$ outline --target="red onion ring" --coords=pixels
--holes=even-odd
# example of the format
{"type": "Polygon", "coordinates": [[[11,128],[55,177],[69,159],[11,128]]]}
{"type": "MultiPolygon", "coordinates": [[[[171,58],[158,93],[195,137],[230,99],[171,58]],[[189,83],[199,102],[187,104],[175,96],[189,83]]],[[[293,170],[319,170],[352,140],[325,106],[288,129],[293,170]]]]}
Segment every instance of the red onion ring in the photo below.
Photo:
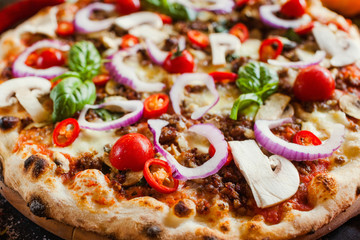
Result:
{"type": "Polygon", "coordinates": [[[200,124],[192,126],[188,130],[203,136],[206,137],[215,149],[215,155],[202,165],[194,168],[190,168],[182,166],[172,155],[163,148],[159,142],[160,137],[162,128],[168,125],[167,121],[155,119],[150,119],[152,120],[148,120],[148,125],[154,137],[154,146],[157,152],[163,155],[172,169],[174,178],[179,180],[183,180],[203,178],[207,177],[216,173],[221,169],[226,162],[228,153],[227,148],[227,144],[221,131],[211,124],[200,124]]]}
{"type": "Polygon", "coordinates": [[[213,79],[210,75],[203,73],[186,73],[179,76],[176,80],[170,91],[170,96],[175,113],[181,115],[180,103],[181,99],[181,94],[183,90],[186,85],[190,85],[192,83],[200,82],[206,85],[210,92],[215,96],[215,100],[211,104],[197,109],[192,113],[191,118],[195,120],[201,118],[205,114],[213,107],[217,104],[220,98],[218,93],[213,79]]]}
{"type": "Polygon", "coordinates": [[[194,10],[199,12],[200,11],[206,11],[213,12],[217,14],[224,14],[232,12],[233,8],[234,8],[235,4],[233,0],[209,0],[205,1],[210,5],[202,7],[192,3],[196,1],[186,0],[175,0],[175,2],[177,2],[182,5],[186,7],[194,10]]]}
{"type": "Polygon", "coordinates": [[[98,105],[86,105],[81,112],[79,117],[78,122],[81,128],[94,130],[101,131],[105,131],[119,128],[128,126],[135,123],[142,118],[143,110],[143,103],[138,100],[133,100],[125,101],[118,100],[116,101],[111,101],[98,105]],[[106,122],[88,122],[85,118],[86,114],[89,109],[98,109],[103,108],[109,106],[113,106],[121,108],[125,111],[131,112],[118,119],[112,121],[106,122]]]}
{"type": "Polygon", "coordinates": [[[300,18],[293,20],[282,19],[273,14],[279,11],[280,11],[281,7],[280,5],[264,5],[259,8],[259,11],[260,17],[263,23],[272,27],[282,29],[287,29],[291,28],[295,29],[301,26],[308,24],[311,20],[310,16],[306,14],[304,15],[300,18]]]}
{"type": "Polygon", "coordinates": [[[113,24],[114,20],[113,18],[102,20],[97,21],[93,20],[90,19],[91,13],[95,10],[102,10],[107,12],[111,12],[115,10],[115,6],[111,4],[108,4],[97,2],[89,5],[84,8],[81,9],[76,13],[74,23],[75,28],[77,32],[82,33],[89,33],[96,32],[104,30],[108,28],[113,24]]]}
{"type": "Polygon", "coordinates": [[[69,70],[67,68],[63,67],[56,66],[45,69],[36,69],[29,66],[25,64],[28,57],[31,53],[39,49],[46,48],[53,48],[57,49],[61,51],[69,51],[70,47],[69,45],[56,40],[43,40],[37,42],[28,48],[22,53],[16,59],[12,66],[13,76],[17,78],[24,77],[33,76],[40,77],[48,79],[51,79],[60,75],[64,73],[69,70]]]}
{"type": "Polygon", "coordinates": [[[310,66],[319,64],[326,56],[326,52],[324,51],[317,51],[310,61],[306,61],[288,62],[281,61],[270,59],[268,60],[268,64],[270,64],[276,66],[280,66],[290,68],[305,68],[310,66]]]}
{"type": "Polygon", "coordinates": [[[124,16],[120,17],[115,20],[115,24],[119,27],[125,30],[128,30],[132,28],[143,24],[147,24],[159,29],[163,26],[163,23],[160,17],[156,14],[152,12],[148,12],[144,11],[142,12],[138,12],[134,13],[124,16]]]}
{"type": "Polygon", "coordinates": [[[323,144],[315,146],[306,146],[288,142],[276,136],[272,133],[270,129],[280,126],[283,124],[292,122],[292,118],[284,118],[286,119],[272,120],[256,120],[254,127],[255,138],[257,142],[270,152],[274,154],[280,155],[290,160],[299,161],[303,161],[314,160],[331,156],[341,145],[344,140],[345,129],[343,125],[339,124],[335,124],[332,130],[332,133],[329,139],[324,142],[323,144]]]}
{"type": "Polygon", "coordinates": [[[105,66],[114,80],[121,84],[128,86],[133,89],[140,92],[158,92],[162,90],[165,86],[164,84],[159,82],[155,83],[152,83],[141,81],[136,73],[135,69],[127,65],[124,61],[125,58],[132,55],[135,55],[139,49],[143,48],[138,44],[131,48],[119,51],[109,58],[111,61],[105,64],[105,66]]]}
{"type": "Polygon", "coordinates": [[[163,51],[159,49],[156,45],[155,43],[150,40],[146,40],[146,45],[149,56],[152,61],[153,62],[158,65],[163,65],[163,64],[169,53],[170,52],[163,51]]]}

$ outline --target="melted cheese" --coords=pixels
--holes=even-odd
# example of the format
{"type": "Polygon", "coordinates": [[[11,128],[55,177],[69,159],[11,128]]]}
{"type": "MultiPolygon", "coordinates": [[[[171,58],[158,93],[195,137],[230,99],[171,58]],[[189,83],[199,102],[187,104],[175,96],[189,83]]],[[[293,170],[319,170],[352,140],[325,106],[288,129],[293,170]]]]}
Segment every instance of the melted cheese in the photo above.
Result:
{"type": "Polygon", "coordinates": [[[259,59],[259,50],[261,43],[261,41],[257,39],[249,39],[243,43],[240,49],[239,56],[244,57],[249,57],[253,59],[259,59]]]}

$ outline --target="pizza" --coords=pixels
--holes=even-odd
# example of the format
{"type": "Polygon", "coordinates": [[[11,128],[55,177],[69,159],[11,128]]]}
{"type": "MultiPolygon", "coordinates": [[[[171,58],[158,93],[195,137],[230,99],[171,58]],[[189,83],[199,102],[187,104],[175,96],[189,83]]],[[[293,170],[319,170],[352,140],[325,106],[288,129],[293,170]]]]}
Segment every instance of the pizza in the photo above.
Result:
{"type": "Polygon", "coordinates": [[[5,185],[20,194],[33,214],[115,239],[289,239],[312,233],[328,223],[354,203],[360,193],[360,99],[360,38],[358,28],[347,19],[327,9],[318,1],[289,0],[280,2],[267,0],[250,1],[135,0],[117,1],[113,0],[95,1],[80,0],[46,8],[13,29],[2,34],[0,41],[0,178],[5,185]]]}

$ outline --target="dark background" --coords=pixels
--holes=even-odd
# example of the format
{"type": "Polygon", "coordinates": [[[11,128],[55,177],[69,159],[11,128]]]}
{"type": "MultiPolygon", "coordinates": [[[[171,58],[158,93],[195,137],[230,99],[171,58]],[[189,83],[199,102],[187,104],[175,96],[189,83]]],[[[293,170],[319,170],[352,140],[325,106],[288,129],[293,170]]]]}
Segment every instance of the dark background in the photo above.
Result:
{"type": "MultiPolygon", "coordinates": [[[[26,218],[13,207],[0,195],[0,240],[57,240],[61,240],[61,239],[38,226],[26,218]]],[[[322,238],[322,240],[360,240],[360,216],[357,216],[349,221],[341,227],[329,234],[322,238]]],[[[16,2],[13,0],[0,0],[0,9],[9,3],[16,2]]]]}

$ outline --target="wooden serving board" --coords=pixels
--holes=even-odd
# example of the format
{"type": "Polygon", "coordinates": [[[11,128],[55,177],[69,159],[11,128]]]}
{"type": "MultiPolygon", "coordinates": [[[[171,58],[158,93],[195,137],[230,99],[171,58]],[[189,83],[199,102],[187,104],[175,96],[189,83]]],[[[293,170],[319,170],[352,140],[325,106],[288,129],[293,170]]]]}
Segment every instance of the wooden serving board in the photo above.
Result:
{"type": "MultiPolygon", "coordinates": [[[[0,194],[2,194],[7,201],[26,217],[38,225],[50,232],[64,239],[69,240],[110,240],[107,238],[92,232],[85,231],[79,228],[73,227],[57,221],[49,219],[38,217],[31,213],[26,203],[18,193],[11,189],[5,186],[3,182],[0,181],[0,194]]],[[[351,218],[357,216],[360,212],[360,198],[355,201],[355,202],[352,206],[340,214],[332,221],[312,234],[310,234],[296,238],[295,240],[312,240],[317,239],[329,233],[337,228],[346,222],[351,218]]]]}

